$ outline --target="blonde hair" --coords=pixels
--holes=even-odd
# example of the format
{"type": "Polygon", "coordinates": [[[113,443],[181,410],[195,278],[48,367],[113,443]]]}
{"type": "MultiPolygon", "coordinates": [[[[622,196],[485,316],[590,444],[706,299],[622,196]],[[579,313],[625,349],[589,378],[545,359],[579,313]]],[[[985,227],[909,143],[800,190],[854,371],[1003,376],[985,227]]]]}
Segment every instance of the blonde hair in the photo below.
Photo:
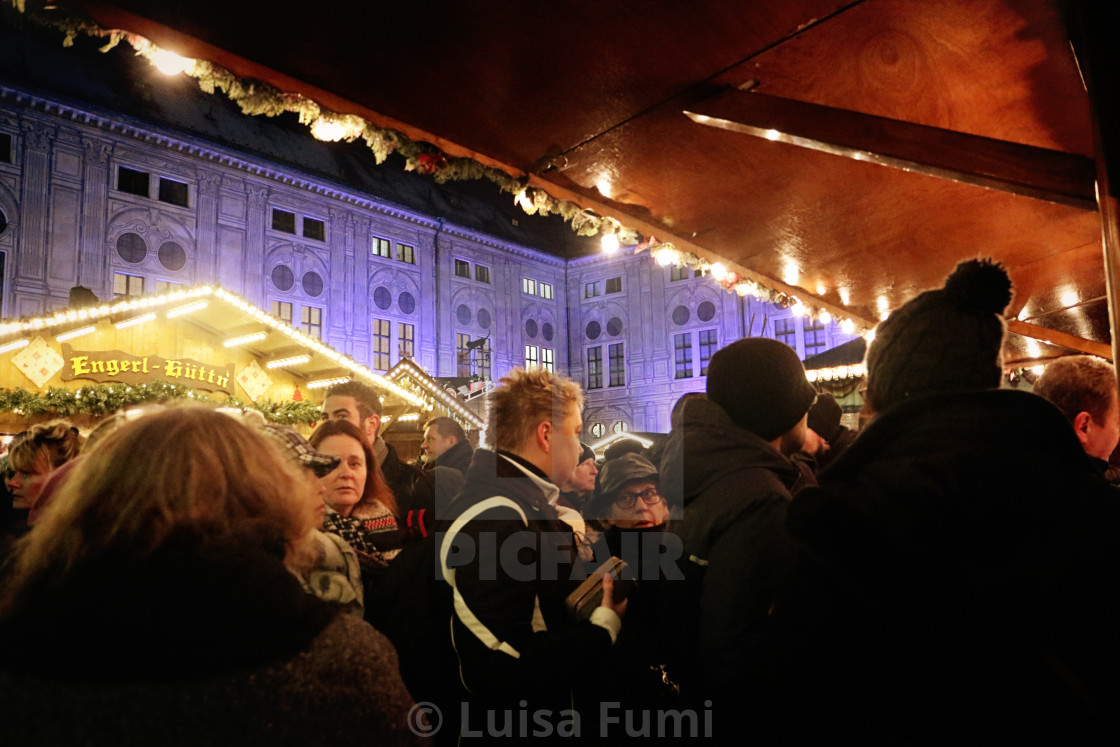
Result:
{"type": "Polygon", "coordinates": [[[82,439],[77,429],[65,421],[58,420],[32,426],[11,446],[9,462],[14,470],[28,473],[47,474],[77,456],[82,446],[82,439]]]}
{"type": "Polygon", "coordinates": [[[309,478],[283,458],[262,435],[233,418],[206,407],[188,405],[144,416],[120,426],[82,459],[39,522],[21,542],[5,595],[0,596],[0,613],[7,611],[29,596],[54,585],[76,568],[106,554],[141,559],[161,547],[171,536],[185,533],[209,540],[248,535],[281,539],[292,547],[307,540],[316,518],[311,506],[309,478]]]}
{"type": "Polygon", "coordinates": [[[571,380],[540,368],[525,369],[516,368],[499,381],[499,386],[488,395],[489,414],[486,439],[493,449],[518,453],[541,422],[559,420],[569,413],[582,410],[583,396],[580,386],[571,380]]]}

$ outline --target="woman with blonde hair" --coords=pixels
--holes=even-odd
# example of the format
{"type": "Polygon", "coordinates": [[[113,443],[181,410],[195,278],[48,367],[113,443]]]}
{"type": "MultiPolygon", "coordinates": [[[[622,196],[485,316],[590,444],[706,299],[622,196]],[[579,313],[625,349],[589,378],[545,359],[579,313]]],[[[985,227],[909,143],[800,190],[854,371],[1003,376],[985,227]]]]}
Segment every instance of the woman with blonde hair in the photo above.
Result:
{"type": "Polygon", "coordinates": [[[330,420],[319,425],[309,438],[310,444],[320,452],[340,458],[340,464],[335,470],[321,479],[326,490],[324,499],[330,509],[324,520],[323,529],[343,537],[358,554],[365,572],[375,573],[400,552],[402,541],[396,516],[397,504],[380,471],[372,447],[358,428],[345,420],[330,420]]]}
{"type": "Polygon", "coordinates": [[[77,429],[65,421],[54,421],[35,425],[13,440],[9,453],[10,475],[6,478],[7,486],[13,497],[13,508],[32,511],[49,474],[77,456],[82,446],[82,439],[77,429]]]}
{"type": "Polygon", "coordinates": [[[204,743],[395,743],[412,741],[405,718],[413,704],[398,675],[396,654],[386,639],[361,620],[305,593],[284,562],[297,556],[316,522],[318,495],[308,477],[289,463],[259,433],[227,415],[202,407],[183,407],[140,417],[107,436],[78,466],[56,495],[50,510],[21,542],[0,606],[0,730],[17,743],[199,744],[204,743]],[[355,692],[366,700],[356,708],[355,692]]]}

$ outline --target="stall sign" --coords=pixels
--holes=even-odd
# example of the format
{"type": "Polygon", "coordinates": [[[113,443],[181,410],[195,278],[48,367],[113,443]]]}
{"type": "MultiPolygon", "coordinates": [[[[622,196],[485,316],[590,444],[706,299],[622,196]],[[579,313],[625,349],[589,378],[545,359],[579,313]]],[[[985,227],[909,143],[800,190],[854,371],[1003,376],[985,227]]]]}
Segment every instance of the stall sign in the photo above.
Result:
{"type": "Polygon", "coordinates": [[[215,366],[187,358],[168,359],[154,355],[134,355],[119,351],[76,351],[67,343],[62,344],[64,363],[61,375],[61,380],[89,379],[100,383],[117,382],[128,384],[139,384],[159,380],[185,385],[198,389],[232,394],[233,364],[215,366]]]}

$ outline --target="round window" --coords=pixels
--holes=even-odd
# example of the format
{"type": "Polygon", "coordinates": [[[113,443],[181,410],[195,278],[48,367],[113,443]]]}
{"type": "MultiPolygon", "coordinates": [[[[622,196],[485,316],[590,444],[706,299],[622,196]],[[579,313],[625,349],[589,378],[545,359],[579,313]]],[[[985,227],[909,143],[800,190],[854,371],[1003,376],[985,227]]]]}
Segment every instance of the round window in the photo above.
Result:
{"type": "Polygon", "coordinates": [[[525,324],[525,332],[528,337],[533,338],[537,336],[539,330],[537,322],[532,319],[528,319],[525,324]]]}
{"type": "Polygon", "coordinates": [[[484,329],[489,329],[491,325],[492,319],[490,312],[486,309],[480,309],[477,315],[477,320],[480,327],[484,329]]]}
{"type": "Polygon", "coordinates": [[[628,427],[624,421],[617,421],[614,425],[612,429],[615,434],[628,432],[628,427]]]}
{"type": "Polygon", "coordinates": [[[595,423],[590,427],[590,432],[594,437],[598,438],[602,437],[605,432],[605,426],[601,423],[595,423]]]}
{"type": "Polygon", "coordinates": [[[316,272],[311,271],[304,274],[302,281],[302,286],[305,293],[310,296],[315,297],[319,296],[323,292],[324,283],[322,277],[316,272]]]}
{"type": "Polygon", "coordinates": [[[409,292],[405,291],[400,294],[398,298],[398,305],[403,314],[412,314],[415,310],[416,302],[414,296],[409,292]]]}
{"type": "Polygon", "coordinates": [[[597,321],[590,321],[586,327],[586,335],[588,339],[595,340],[601,336],[601,324],[597,321]]]}
{"type": "Polygon", "coordinates": [[[697,316],[702,322],[707,322],[714,318],[716,311],[715,305],[710,301],[704,301],[697,307],[697,316]]]}
{"type": "Polygon", "coordinates": [[[169,241],[162,244],[159,249],[157,255],[160,262],[163,267],[171,271],[178,271],[185,265],[186,259],[185,251],[178,243],[169,241]]]}
{"type": "Polygon", "coordinates": [[[147,253],[147,246],[142,237],[138,234],[131,232],[126,232],[118,238],[116,246],[117,252],[121,259],[127,262],[135,264],[143,261],[147,253]]]}
{"type": "Polygon", "coordinates": [[[284,265],[278,265],[271,271],[271,279],[273,284],[278,290],[287,291],[293,287],[294,283],[294,276],[292,270],[288,267],[284,265]]]}
{"type": "Polygon", "coordinates": [[[472,318],[472,313],[469,307],[464,304],[457,306],[456,315],[458,322],[462,325],[470,325],[472,318]]]}
{"type": "Polygon", "coordinates": [[[607,324],[607,333],[613,337],[616,337],[622,333],[623,329],[623,323],[621,319],[617,317],[612,317],[607,324]]]}
{"type": "Polygon", "coordinates": [[[690,315],[689,309],[685,305],[677,306],[672,313],[672,318],[675,324],[680,325],[684,325],[689,321],[690,315]]]}
{"type": "Polygon", "coordinates": [[[0,234],[3,234],[6,229],[8,224],[6,217],[2,211],[0,211],[0,234]]]}
{"type": "Polygon", "coordinates": [[[392,295],[389,289],[384,286],[378,286],[374,292],[374,304],[381,310],[387,310],[392,304],[392,295]]]}
{"type": "Polygon", "coordinates": [[[547,341],[551,342],[554,337],[554,330],[553,325],[549,322],[544,322],[541,327],[541,331],[543,338],[547,341]]]}

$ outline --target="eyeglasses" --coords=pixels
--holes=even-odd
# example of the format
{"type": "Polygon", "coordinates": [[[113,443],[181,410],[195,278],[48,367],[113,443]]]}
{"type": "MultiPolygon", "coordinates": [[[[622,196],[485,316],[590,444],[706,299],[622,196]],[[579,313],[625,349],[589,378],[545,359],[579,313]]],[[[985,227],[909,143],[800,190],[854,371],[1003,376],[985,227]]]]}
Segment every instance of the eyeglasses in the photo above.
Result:
{"type": "Polygon", "coordinates": [[[639,493],[631,493],[621,494],[616,498],[615,503],[619,508],[628,509],[634,507],[639,498],[647,505],[655,505],[663,500],[662,496],[658,492],[657,488],[651,487],[639,493]]]}

